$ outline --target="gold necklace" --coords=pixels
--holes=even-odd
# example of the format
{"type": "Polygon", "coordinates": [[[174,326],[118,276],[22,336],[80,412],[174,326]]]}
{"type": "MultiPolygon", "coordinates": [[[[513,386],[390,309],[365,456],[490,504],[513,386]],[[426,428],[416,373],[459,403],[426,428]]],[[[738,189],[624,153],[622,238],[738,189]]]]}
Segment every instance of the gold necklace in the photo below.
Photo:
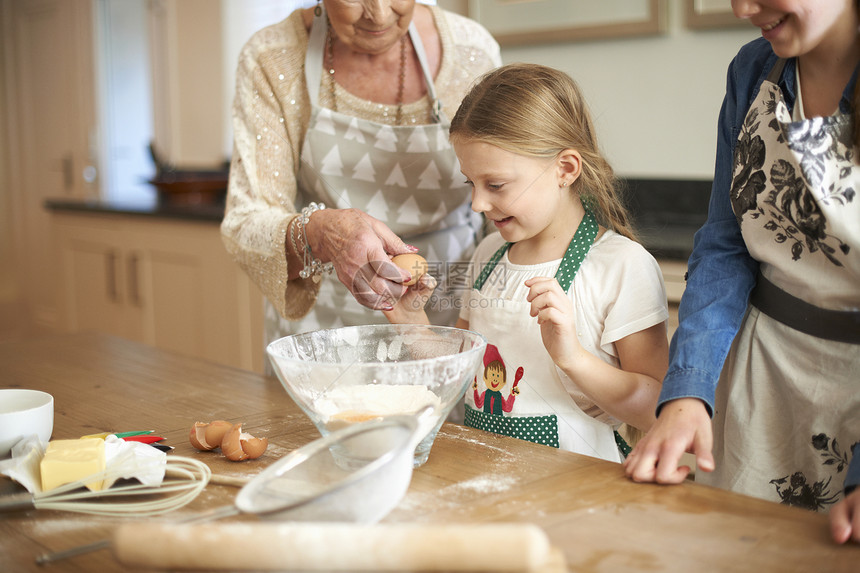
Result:
{"type": "MultiPolygon", "coordinates": [[[[400,59],[399,82],[397,100],[396,118],[395,119],[396,125],[400,125],[402,120],[402,111],[405,82],[406,46],[406,33],[400,38],[400,59]]],[[[327,63],[329,78],[329,87],[332,106],[332,111],[337,111],[337,104],[334,75],[335,73],[334,67],[333,36],[331,32],[331,25],[327,18],[327,34],[326,38],[327,56],[327,63]]]]}

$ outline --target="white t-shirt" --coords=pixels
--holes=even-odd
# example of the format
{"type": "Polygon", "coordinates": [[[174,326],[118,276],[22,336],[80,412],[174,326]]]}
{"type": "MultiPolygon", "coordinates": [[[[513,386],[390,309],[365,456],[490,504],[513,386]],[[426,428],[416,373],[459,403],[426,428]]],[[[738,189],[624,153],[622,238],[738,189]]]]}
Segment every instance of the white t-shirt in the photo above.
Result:
{"type": "MultiPolygon", "coordinates": [[[[611,365],[618,367],[619,363],[614,343],[622,338],[668,320],[668,305],[662,273],[655,259],[642,245],[608,229],[592,246],[577,273],[568,294],[573,302],[576,316],[576,329],[583,348],[611,365]]],[[[481,290],[486,297],[525,301],[529,290],[523,284],[528,278],[554,276],[562,259],[531,265],[511,264],[507,251],[500,259],[481,290]]],[[[504,244],[504,240],[498,232],[489,235],[477,247],[469,269],[468,283],[470,287],[493,254],[504,244]]],[[[603,412],[581,393],[573,396],[580,408],[592,417],[613,424],[618,423],[603,412]]],[[[468,322],[473,311],[470,301],[475,289],[469,288],[464,295],[459,316],[468,322]]],[[[572,386],[576,385],[558,368],[558,375],[572,386]]]]}

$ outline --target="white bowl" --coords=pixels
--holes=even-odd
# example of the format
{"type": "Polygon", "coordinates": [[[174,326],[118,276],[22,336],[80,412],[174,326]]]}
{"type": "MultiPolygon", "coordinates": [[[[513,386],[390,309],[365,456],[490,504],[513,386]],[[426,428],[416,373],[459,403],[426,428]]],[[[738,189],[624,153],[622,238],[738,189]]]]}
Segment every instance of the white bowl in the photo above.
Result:
{"type": "Polygon", "coordinates": [[[54,400],[50,394],[38,390],[18,389],[0,389],[0,458],[5,458],[9,456],[12,448],[20,439],[34,434],[43,442],[49,441],[53,430],[54,412],[54,400]]]}

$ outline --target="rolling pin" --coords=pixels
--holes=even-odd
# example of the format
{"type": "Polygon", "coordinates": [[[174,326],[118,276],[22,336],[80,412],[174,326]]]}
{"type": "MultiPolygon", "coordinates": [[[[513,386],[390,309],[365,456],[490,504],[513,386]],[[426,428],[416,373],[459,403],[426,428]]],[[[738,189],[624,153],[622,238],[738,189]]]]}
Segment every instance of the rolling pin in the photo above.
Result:
{"type": "Polygon", "coordinates": [[[287,523],[171,524],[170,523],[122,523],[115,532],[112,545],[115,556],[125,566],[164,569],[331,571],[542,571],[550,556],[550,545],[546,535],[537,525],[512,523],[440,524],[389,524],[363,525],[336,523],[287,523]]]}

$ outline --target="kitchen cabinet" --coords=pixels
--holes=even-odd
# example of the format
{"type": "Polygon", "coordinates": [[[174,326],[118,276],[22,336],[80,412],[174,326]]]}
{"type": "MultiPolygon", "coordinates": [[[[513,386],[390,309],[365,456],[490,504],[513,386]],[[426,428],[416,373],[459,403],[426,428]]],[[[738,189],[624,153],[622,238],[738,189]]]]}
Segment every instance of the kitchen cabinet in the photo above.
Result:
{"type": "Polygon", "coordinates": [[[670,339],[678,325],[678,309],[681,298],[685,288],[685,276],[687,265],[686,260],[666,259],[658,259],[658,263],[663,274],[667,295],[669,310],[668,334],[670,339]]]}
{"type": "Polygon", "coordinates": [[[52,217],[58,260],[60,322],[63,329],[72,332],[90,330],[116,335],[164,349],[258,372],[263,371],[263,299],[259,291],[227,254],[221,241],[218,223],[210,221],[181,221],[129,215],[55,212],[52,217]]]}
{"type": "Polygon", "coordinates": [[[53,266],[44,264],[50,255],[53,245],[46,230],[49,224],[48,216],[42,206],[46,199],[57,198],[84,200],[98,195],[97,182],[92,175],[97,153],[93,143],[97,132],[93,40],[94,1],[90,0],[0,0],[0,51],[3,61],[0,65],[0,156],[0,205],[0,243],[8,246],[9,258],[5,260],[0,252],[0,303],[16,304],[29,329],[50,330],[56,326],[58,311],[54,295],[55,276],[53,266]]]}

